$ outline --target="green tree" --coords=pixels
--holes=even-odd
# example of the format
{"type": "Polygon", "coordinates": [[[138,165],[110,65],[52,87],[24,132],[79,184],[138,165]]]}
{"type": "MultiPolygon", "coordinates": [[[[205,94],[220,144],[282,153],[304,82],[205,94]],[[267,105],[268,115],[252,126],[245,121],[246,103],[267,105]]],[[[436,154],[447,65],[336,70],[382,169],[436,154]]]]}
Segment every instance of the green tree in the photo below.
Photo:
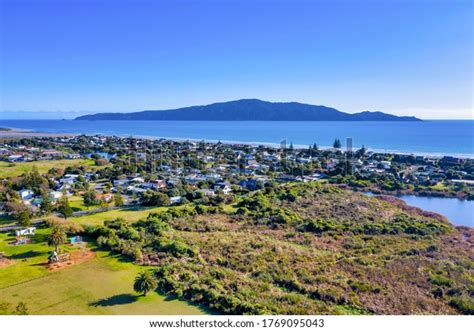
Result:
{"type": "Polygon", "coordinates": [[[31,189],[37,193],[41,192],[42,188],[46,187],[47,185],[47,180],[41,176],[41,175],[36,167],[34,166],[30,172],[26,172],[23,177],[22,182],[22,186],[25,188],[31,189]]]}
{"type": "Polygon", "coordinates": [[[366,153],[367,151],[364,145],[362,145],[362,147],[357,151],[357,155],[360,157],[363,157],[366,153]]]}
{"type": "Polygon", "coordinates": [[[21,226],[26,227],[30,225],[31,223],[32,213],[26,208],[25,208],[20,211],[19,211],[17,215],[15,216],[18,221],[18,224],[21,226]]]}
{"type": "Polygon", "coordinates": [[[67,239],[64,229],[59,225],[56,224],[51,227],[51,231],[48,237],[48,245],[54,247],[54,251],[58,252],[58,247],[63,244],[66,243],[67,239]]]}
{"type": "Polygon", "coordinates": [[[65,198],[62,199],[60,205],[58,209],[59,213],[65,218],[67,219],[68,217],[72,216],[73,212],[72,208],[71,208],[68,200],[66,196],[65,198]]]}
{"type": "Polygon", "coordinates": [[[114,202],[115,206],[123,206],[124,204],[124,200],[121,194],[120,193],[116,193],[114,196],[114,202]]]}
{"type": "Polygon", "coordinates": [[[149,206],[168,206],[170,202],[170,201],[169,197],[165,194],[160,192],[156,192],[149,191],[142,193],[142,204],[149,206]]]}
{"type": "Polygon", "coordinates": [[[158,284],[152,274],[148,271],[141,271],[137,276],[134,281],[133,287],[135,291],[139,293],[143,293],[144,296],[146,296],[148,292],[154,290],[158,284]]]}
{"type": "Polygon", "coordinates": [[[96,196],[96,192],[92,190],[88,190],[90,191],[85,192],[83,198],[84,205],[88,207],[93,205],[97,205],[98,203],[97,197],[96,196]]]}
{"type": "Polygon", "coordinates": [[[342,147],[341,141],[337,138],[334,140],[333,147],[337,149],[338,149],[342,147]]]}
{"type": "Polygon", "coordinates": [[[44,214],[48,214],[52,212],[53,210],[53,206],[51,202],[51,200],[46,192],[42,194],[42,201],[40,207],[40,208],[43,213],[44,214]]]}

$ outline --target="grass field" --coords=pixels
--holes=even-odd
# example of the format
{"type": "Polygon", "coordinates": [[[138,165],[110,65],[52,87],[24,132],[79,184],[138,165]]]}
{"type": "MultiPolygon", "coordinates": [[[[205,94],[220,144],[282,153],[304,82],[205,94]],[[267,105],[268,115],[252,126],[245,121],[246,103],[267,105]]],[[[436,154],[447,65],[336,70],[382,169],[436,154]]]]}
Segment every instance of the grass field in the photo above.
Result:
{"type": "MultiPolygon", "coordinates": [[[[50,249],[44,242],[48,229],[39,229],[35,239],[34,243],[21,246],[12,246],[7,243],[14,238],[5,234],[0,234],[0,251],[13,260],[14,264],[0,267],[0,301],[9,303],[14,307],[21,301],[25,302],[31,314],[183,314],[202,314],[206,312],[200,308],[178,300],[171,300],[155,292],[149,294],[145,297],[136,295],[132,288],[133,279],[141,268],[129,262],[123,261],[107,252],[97,251],[94,258],[85,262],[51,273],[43,264],[47,259],[50,249]]],[[[73,248],[63,246],[71,251],[73,248]]]]}
{"type": "Polygon", "coordinates": [[[94,165],[94,161],[89,159],[77,159],[73,160],[52,160],[38,161],[28,162],[12,163],[0,161],[0,179],[3,178],[17,177],[28,171],[31,171],[35,166],[40,173],[47,173],[50,168],[56,168],[63,169],[69,166],[78,165],[82,165],[94,167],[99,168],[94,165]]]}
{"type": "Polygon", "coordinates": [[[82,225],[101,225],[105,221],[109,220],[113,220],[120,217],[130,222],[135,222],[143,218],[146,218],[150,213],[163,211],[167,209],[167,207],[148,207],[137,206],[135,207],[123,207],[125,208],[111,210],[94,214],[75,217],[69,218],[69,220],[82,225]]]}
{"type": "Polygon", "coordinates": [[[99,205],[89,206],[89,207],[84,204],[84,200],[82,196],[76,195],[68,197],[68,199],[69,203],[74,212],[79,211],[92,211],[95,209],[97,209],[101,207],[99,205]]]}

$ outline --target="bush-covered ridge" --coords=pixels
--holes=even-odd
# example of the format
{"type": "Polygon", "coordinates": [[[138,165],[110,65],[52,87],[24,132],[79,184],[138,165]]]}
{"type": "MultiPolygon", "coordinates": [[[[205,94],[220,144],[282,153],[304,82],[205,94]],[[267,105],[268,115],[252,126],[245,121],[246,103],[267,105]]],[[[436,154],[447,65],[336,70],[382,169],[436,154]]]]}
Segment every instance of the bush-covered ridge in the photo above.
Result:
{"type": "Polygon", "coordinates": [[[150,215],[147,219],[131,225],[124,220],[111,221],[103,227],[88,228],[89,234],[96,236],[99,244],[129,257],[139,264],[156,266],[155,273],[160,291],[205,305],[220,312],[232,314],[343,314],[354,313],[371,314],[472,314],[474,289],[473,230],[454,228],[447,223],[383,200],[372,198],[324,185],[297,184],[263,191],[247,197],[235,205],[234,212],[224,213],[221,207],[188,208],[150,215]]]}

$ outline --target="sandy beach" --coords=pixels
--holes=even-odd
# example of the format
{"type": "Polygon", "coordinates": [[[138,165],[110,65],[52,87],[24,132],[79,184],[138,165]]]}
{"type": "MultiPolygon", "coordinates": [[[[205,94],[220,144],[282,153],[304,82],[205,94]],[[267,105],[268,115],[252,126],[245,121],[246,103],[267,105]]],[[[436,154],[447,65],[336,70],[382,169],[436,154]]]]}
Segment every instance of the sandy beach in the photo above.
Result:
{"type": "Polygon", "coordinates": [[[77,135],[77,134],[55,133],[37,132],[18,130],[11,129],[13,130],[0,130],[0,138],[20,138],[41,137],[72,137],[77,135]]]}

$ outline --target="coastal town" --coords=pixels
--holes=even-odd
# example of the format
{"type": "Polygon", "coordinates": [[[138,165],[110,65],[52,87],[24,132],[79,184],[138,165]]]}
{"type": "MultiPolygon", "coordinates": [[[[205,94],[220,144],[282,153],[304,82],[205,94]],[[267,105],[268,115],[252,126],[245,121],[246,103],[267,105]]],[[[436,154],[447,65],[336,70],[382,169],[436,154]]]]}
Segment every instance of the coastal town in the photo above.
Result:
{"type": "Polygon", "coordinates": [[[464,330],[474,322],[474,234],[473,1],[374,1],[368,0],[346,1],[210,1],[4,0],[1,5],[0,118],[0,330],[125,330],[158,329],[323,330],[427,329],[431,331],[464,330]]]}
{"type": "Polygon", "coordinates": [[[471,313],[466,262],[471,248],[472,229],[468,226],[453,226],[445,216],[408,205],[392,196],[403,194],[471,200],[473,196],[474,164],[472,159],[376,153],[363,147],[352,150],[350,139],[343,143],[336,137],[332,148],[320,148],[316,144],[303,148],[284,141],[277,146],[94,135],[55,135],[0,138],[0,291],[0,314],[57,313],[58,306],[77,314],[162,312],[209,313],[206,309],[227,314],[303,314],[322,312],[333,314],[412,313],[416,312],[454,314],[471,313]],[[417,274],[417,283],[392,281],[382,284],[380,275],[396,267],[401,258],[407,265],[403,278],[417,274]],[[388,286],[391,292],[404,287],[404,293],[412,293],[419,285],[429,288],[416,296],[387,296],[382,289],[388,286]],[[73,288],[80,293],[71,309],[67,292],[73,288]],[[86,286],[76,287],[84,282],[99,284],[93,292],[86,286]],[[432,263],[424,269],[417,268],[427,257],[432,263]],[[262,297],[263,288],[272,288],[271,295],[262,297]],[[152,298],[142,299],[133,293],[148,294],[152,298]],[[49,287],[68,289],[46,293],[49,287]],[[319,261],[324,267],[314,269],[314,261],[319,261]],[[37,293],[48,300],[34,301],[37,293]],[[173,300],[161,300],[163,292],[173,300]],[[125,294],[129,301],[117,304],[125,294]]]}
{"type": "Polygon", "coordinates": [[[315,144],[305,148],[294,148],[292,144],[277,147],[186,141],[159,140],[101,136],[94,136],[50,137],[15,139],[4,139],[0,148],[0,159],[6,169],[12,165],[63,160],[88,160],[92,167],[72,163],[63,169],[52,167],[41,175],[33,165],[29,172],[21,173],[14,182],[7,174],[2,174],[1,207],[4,213],[17,218],[33,218],[52,211],[69,198],[76,201],[79,196],[88,209],[69,211],[65,214],[78,214],[90,212],[95,208],[104,209],[129,205],[161,206],[185,204],[194,201],[203,204],[216,205],[252,191],[289,182],[325,181],[338,186],[357,190],[391,194],[407,193],[430,196],[445,196],[473,199],[474,171],[474,160],[444,156],[440,157],[374,153],[363,148],[352,151],[343,148],[339,139],[335,139],[333,148],[322,150],[315,144]]]}

